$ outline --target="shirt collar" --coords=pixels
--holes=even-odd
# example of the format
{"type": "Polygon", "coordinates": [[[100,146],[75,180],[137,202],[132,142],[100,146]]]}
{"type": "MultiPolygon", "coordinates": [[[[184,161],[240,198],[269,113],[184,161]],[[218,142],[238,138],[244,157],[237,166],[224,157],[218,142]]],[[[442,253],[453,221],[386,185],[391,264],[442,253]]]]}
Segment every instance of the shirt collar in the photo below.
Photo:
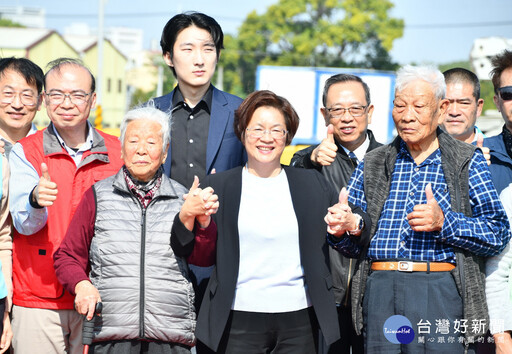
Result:
{"type": "MultiPolygon", "coordinates": [[[[194,108],[189,108],[192,110],[196,108],[197,107],[198,108],[202,106],[206,108],[209,114],[211,111],[213,92],[212,86],[210,83],[210,85],[204,96],[202,98],[194,108]]],[[[188,106],[185,101],[178,84],[175,90],[172,100],[172,107],[176,107],[184,105],[188,106]]]]}
{"type": "MultiPolygon", "coordinates": [[[[370,140],[367,133],[366,133],[366,137],[363,143],[357,148],[353,151],[352,151],[356,156],[359,162],[363,160],[366,153],[368,149],[370,144],[370,140]]],[[[340,144],[337,144],[344,150],[347,155],[349,154],[350,150],[346,148],[340,144]]]]}
{"type": "MultiPolygon", "coordinates": [[[[422,166],[432,164],[436,164],[441,163],[441,150],[438,148],[431,154],[421,163],[417,166],[422,166]]],[[[406,158],[411,160],[410,161],[414,162],[414,160],[407,147],[407,144],[402,140],[400,140],[400,144],[399,149],[397,156],[398,159],[402,159],[406,158]]]]}
{"type": "Polygon", "coordinates": [[[36,133],[38,130],[35,124],[33,123],[32,122],[31,127],[27,135],[28,136],[29,136],[36,133]]]}
{"type": "Polygon", "coordinates": [[[86,151],[91,149],[93,144],[93,131],[91,123],[87,120],[87,126],[88,132],[85,143],[80,147],[76,152],[73,149],[66,145],[66,144],[62,138],[53,124],[52,125],[53,130],[61,146],[66,149],[67,152],[71,154],[73,153],[86,151]]]}

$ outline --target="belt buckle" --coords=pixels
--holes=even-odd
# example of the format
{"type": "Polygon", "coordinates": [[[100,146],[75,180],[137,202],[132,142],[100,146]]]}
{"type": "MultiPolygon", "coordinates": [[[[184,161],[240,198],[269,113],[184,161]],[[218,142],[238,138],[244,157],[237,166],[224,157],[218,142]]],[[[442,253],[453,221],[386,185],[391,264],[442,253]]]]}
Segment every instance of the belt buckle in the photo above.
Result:
{"type": "Polygon", "coordinates": [[[413,262],[409,261],[399,261],[398,264],[398,268],[397,270],[401,272],[413,272],[413,262]]]}

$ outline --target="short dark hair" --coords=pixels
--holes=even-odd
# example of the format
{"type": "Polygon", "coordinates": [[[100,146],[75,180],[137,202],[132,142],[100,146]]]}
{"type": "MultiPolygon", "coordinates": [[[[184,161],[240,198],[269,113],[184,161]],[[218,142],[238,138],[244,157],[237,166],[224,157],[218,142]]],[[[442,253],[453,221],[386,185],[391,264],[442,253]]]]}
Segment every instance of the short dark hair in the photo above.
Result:
{"type": "Polygon", "coordinates": [[[242,141],[249,123],[255,111],[261,107],[271,107],[275,108],[281,112],[285,119],[286,128],[288,132],[286,139],[286,145],[290,144],[299,126],[299,117],[292,105],[283,97],[277,95],[271,91],[267,90],[260,90],[252,93],[244,100],[235,112],[234,127],[234,131],[238,138],[242,141]]]}
{"type": "Polygon", "coordinates": [[[473,97],[478,101],[480,97],[480,83],[478,77],[471,71],[460,67],[456,67],[445,71],[443,73],[445,80],[446,84],[459,83],[464,83],[471,84],[473,88],[473,97]]]}
{"type": "Polygon", "coordinates": [[[0,58],[0,79],[6,70],[11,70],[16,72],[23,76],[25,80],[29,85],[33,85],[37,87],[38,94],[41,94],[43,88],[44,78],[44,74],[41,68],[30,60],[25,58],[20,58],[11,57],[7,58],[0,58]]]}
{"type": "Polygon", "coordinates": [[[95,92],[95,80],[94,76],[89,69],[81,60],[72,58],[66,58],[62,57],[64,58],[59,58],[49,62],[47,65],[47,71],[44,77],[45,86],[46,88],[46,81],[48,76],[50,72],[54,70],[59,73],[62,67],[66,65],[77,66],[82,68],[86,70],[90,74],[91,80],[91,92],[95,92]]]}
{"type": "Polygon", "coordinates": [[[502,72],[508,68],[512,68],[512,51],[508,50],[504,50],[502,53],[498,54],[491,59],[491,63],[493,67],[490,73],[495,92],[497,95],[497,91],[501,86],[501,76],[502,72]]]}
{"type": "Polygon", "coordinates": [[[331,86],[337,83],[344,82],[357,82],[361,83],[364,89],[365,93],[366,104],[369,105],[371,104],[370,90],[367,84],[358,76],[350,74],[346,74],[340,73],[342,74],[336,74],[328,78],[325,83],[322,98],[323,105],[326,106],[327,100],[328,91],[331,86]]]}
{"type": "MultiPolygon", "coordinates": [[[[219,58],[220,52],[223,48],[223,32],[220,26],[215,19],[205,14],[197,12],[186,12],[175,15],[167,22],[162,32],[160,43],[163,55],[169,52],[171,60],[173,57],[173,48],[179,33],[183,30],[191,26],[195,26],[209,32],[215,44],[217,59],[219,58]]],[[[176,73],[173,67],[170,67],[175,77],[176,73]]]]}

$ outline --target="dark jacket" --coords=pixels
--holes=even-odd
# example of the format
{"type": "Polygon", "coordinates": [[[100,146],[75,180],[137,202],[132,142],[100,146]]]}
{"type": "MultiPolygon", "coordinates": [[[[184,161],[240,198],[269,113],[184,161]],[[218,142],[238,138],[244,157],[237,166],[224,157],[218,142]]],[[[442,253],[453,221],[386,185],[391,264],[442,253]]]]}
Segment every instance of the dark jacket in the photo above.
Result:
{"type": "MultiPolygon", "coordinates": [[[[322,173],[326,178],[338,191],[347,186],[351,176],[356,167],[343,148],[338,143],[338,148],[335,160],[331,165],[327,166],[316,165],[311,162],[311,157],[312,151],[320,144],[316,144],[306,148],[295,153],[291,160],[291,166],[309,169],[315,169],[322,173]]],[[[345,257],[339,252],[333,248],[329,248],[330,263],[333,280],[333,286],[336,303],[348,306],[349,294],[346,290],[350,287],[351,279],[353,275],[355,263],[354,259],[345,257]]],[[[367,152],[371,151],[383,144],[376,141],[372,132],[367,130],[369,141],[370,143],[367,152]]],[[[368,243],[370,239],[358,237],[359,243],[363,245],[368,243]]]]}
{"type": "MultiPolygon", "coordinates": [[[[233,126],[234,116],[234,112],[242,102],[241,98],[219,90],[212,86],[212,101],[207,143],[206,160],[206,174],[210,174],[214,167],[218,173],[235,167],[244,165],[247,159],[246,153],[242,144],[235,134],[233,126]]],[[[175,90],[168,94],[154,99],[155,107],[166,112],[171,112],[172,108],[172,100],[175,90]]],[[[171,177],[171,158],[172,156],[171,145],[169,145],[168,154],[164,167],[165,174],[171,177]]]]}
{"type": "MultiPolygon", "coordinates": [[[[326,341],[329,344],[339,339],[339,330],[328,260],[328,247],[326,241],[326,226],[324,219],[327,208],[338,201],[337,193],[318,172],[299,169],[283,166],[288,180],[292,200],[299,227],[299,248],[304,275],[313,308],[326,341]]],[[[214,350],[217,349],[226,326],[235,294],[238,275],[240,251],[239,247],[238,218],[242,185],[242,167],[209,176],[202,182],[202,186],[211,186],[219,197],[219,210],[213,217],[218,229],[216,256],[216,265],[211,277],[199,312],[196,338],[214,350]]],[[[172,238],[183,236],[176,233],[176,229],[173,225],[172,238]]],[[[187,246],[184,242],[172,242],[173,245],[181,244],[184,250],[187,246]]],[[[182,255],[182,250],[174,249],[176,254],[182,255]]]]}
{"type": "MultiPolygon", "coordinates": [[[[469,188],[468,184],[469,172],[469,163],[476,148],[472,145],[457,141],[439,128],[437,132],[441,151],[442,166],[450,194],[452,210],[468,216],[473,215],[469,199],[469,188]]],[[[392,143],[372,151],[366,155],[364,165],[364,189],[368,208],[367,212],[372,219],[371,236],[375,235],[381,212],[388,195],[397,155],[401,140],[398,136],[392,143]]],[[[461,249],[455,249],[457,264],[455,269],[451,271],[463,302],[463,316],[470,324],[474,320],[485,320],[489,324],[485,294],[485,270],[483,258],[461,249]]],[[[356,332],[361,333],[363,325],[362,302],[369,270],[370,263],[367,257],[367,247],[361,253],[357,264],[352,287],[352,314],[356,332]]],[[[483,336],[485,333],[481,331],[476,333],[469,330],[465,333],[466,338],[483,336]]]]}
{"type": "Polygon", "coordinates": [[[491,157],[491,165],[489,166],[494,184],[497,190],[498,194],[512,182],[512,160],[506,150],[503,138],[503,133],[498,134],[500,135],[484,139],[484,145],[490,149],[491,157]]]}

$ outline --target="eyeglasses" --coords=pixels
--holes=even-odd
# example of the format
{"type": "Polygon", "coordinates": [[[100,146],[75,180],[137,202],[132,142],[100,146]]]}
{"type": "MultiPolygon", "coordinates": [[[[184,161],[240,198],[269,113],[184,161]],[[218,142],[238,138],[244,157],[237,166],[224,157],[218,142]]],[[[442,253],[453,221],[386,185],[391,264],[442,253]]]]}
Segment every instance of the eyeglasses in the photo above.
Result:
{"type": "Polygon", "coordinates": [[[507,101],[512,100],[512,86],[506,86],[498,89],[499,94],[502,100],[507,101]]]}
{"type": "Polygon", "coordinates": [[[287,132],[286,130],[275,128],[268,130],[266,130],[260,127],[256,127],[252,128],[247,128],[246,131],[248,132],[248,136],[252,138],[258,139],[261,138],[267,133],[274,139],[278,140],[284,138],[287,132]]]}
{"type": "Polygon", "coordinates": [[[348,108],[338,107],[326,108],[326,110],[330,113],[331,117],[335,118],[339,118],[343,116],[344,116],[345,112],[348,111],[352,117],[359,117],[363,115],[364,115],[365,111],[368,106],[353,106],[348,108]]]}
{"type": "Polygon", "coordinates": [[[52,91],[50,92],[45,92],[45,93],[49,100],[51,104],[55,105],[59,105],[63,103],[67,97],[69,98],[71,103],[75,105],[81,105],[87,102],[88,98],[92,93],[86,93],[82,91],[78,91],[67,94],[57,91],[52,91]]]}
{"type": "Polygon", "coordinates": [[[38,96],[33,93],[34,92],[26,91],[21,92],[9,91],[2,91],[0,94],[0,102],[3,104],[11,104],[14,100],[16,96],[19,96],[21,104],[25,106],[33,106],[37,104],[38,96]]]}

